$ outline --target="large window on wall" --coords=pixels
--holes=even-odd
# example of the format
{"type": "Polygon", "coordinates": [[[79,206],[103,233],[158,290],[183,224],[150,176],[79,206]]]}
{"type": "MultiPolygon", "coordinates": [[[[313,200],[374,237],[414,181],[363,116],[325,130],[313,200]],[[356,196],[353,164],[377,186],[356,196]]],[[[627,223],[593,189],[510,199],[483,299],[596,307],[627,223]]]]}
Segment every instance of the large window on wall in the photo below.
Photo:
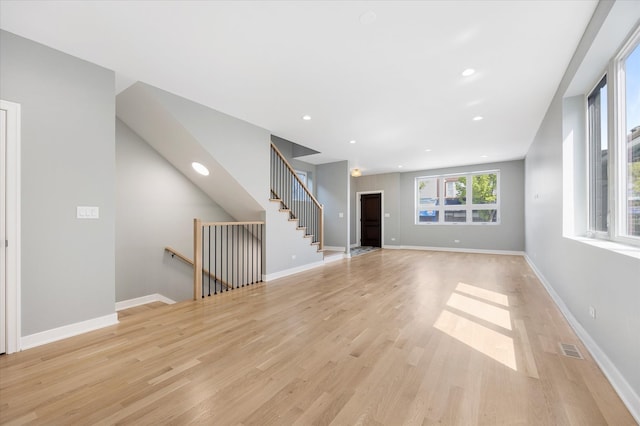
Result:
{"type": "Polygon", "coordinates": [[[416,191],[416,224],[499,224],[499,170],[485,171],[459,174],[428,176],[415,178],[416,191]]]}
{"type": "Polygon", "coordinates": [[[627,236],[640,239],[640,32],[636,32],[635,40],[620,64],[620,87],[624,97],[624,103],[622,103],[624,110],[624,122],[621,126],[624,132],[623,146],[621,150],[623,203],[622,210],[622,222],[621,231],[627,236]]]}
{"type": "Polygon", "coordinates": [[[633,244],[640,245],[640,30],[636,30],[634,34],[621,49],[619,54],[613,58],[608,68],[610,75],[605,75],[588,96],[589,174],[589,235],[633,244]]]}

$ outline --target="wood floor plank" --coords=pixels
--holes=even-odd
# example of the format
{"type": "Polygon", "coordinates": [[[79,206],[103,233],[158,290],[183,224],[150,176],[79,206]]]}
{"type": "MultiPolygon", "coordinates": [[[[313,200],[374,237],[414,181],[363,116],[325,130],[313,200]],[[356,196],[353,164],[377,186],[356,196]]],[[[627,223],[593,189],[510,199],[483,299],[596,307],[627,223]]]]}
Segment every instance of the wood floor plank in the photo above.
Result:
{"type": "Polygon", "coordinates": [[[601,425],[634,425],[636,423],[522,257],[427,251],[379,250],[355,258],[336,261],[316,269],[274,281],[228,291],[214,297],[168,305],[157,303],[119,312],[120,324],[0,358],[0,424],[93,424],[340,425],[601,425]],[[575,343],[586,357],[582,361],[561,356],[559,342],[575,343]]]}

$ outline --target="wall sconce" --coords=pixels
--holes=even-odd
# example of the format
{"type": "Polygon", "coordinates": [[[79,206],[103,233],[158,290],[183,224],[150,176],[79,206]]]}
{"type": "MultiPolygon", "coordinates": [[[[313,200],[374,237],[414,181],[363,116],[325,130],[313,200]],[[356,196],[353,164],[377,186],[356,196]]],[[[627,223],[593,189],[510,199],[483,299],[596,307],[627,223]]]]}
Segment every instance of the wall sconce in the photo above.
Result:
{"type": "Polygon", "coordinates": [[[362,174],[361,170],[356,168],[351,171],[351,176],[354,177],[360,177],[362,174]]]}

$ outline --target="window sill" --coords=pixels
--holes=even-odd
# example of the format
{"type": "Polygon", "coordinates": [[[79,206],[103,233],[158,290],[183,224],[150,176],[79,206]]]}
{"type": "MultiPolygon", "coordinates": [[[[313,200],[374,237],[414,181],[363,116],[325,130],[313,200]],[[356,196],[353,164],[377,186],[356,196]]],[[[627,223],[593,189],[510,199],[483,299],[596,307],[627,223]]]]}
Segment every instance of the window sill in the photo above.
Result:
{"type": "Polygon", "coordinates": [[[635,258],[640,260],[640,247],[633,246],[607,240],[597,239],[584,237],[572,236],[565,236],[565,238],[569,239],[589,245],[614,252],[623,255],[635,258]]]}

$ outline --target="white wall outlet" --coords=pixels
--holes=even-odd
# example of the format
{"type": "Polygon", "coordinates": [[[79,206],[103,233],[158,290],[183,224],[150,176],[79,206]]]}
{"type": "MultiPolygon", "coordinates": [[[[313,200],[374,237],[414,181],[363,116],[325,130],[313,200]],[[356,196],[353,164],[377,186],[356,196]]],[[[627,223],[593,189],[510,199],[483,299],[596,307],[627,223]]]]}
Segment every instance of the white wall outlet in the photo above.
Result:
{"type": "Polygon", "coordinates": [[[589,306],[589,314],[592,319],[596,319],[596,312],[595,307],[591,306],[589,306]]]}
{"type": "Polygon", "coordinates": [[[455,238],[454,243],[460,243],[460,240],[456,239],[455,238]]]}
{"type": "Polygon", "coordinates": [[[385,218],[389,218],[390,217],[390,213],[385,213],[384,216],[385,218]]]}
{"type": "Polygon", "coordinates": [[[99,207],[95,206],[77,206],[77,218],[80,219],[99,219],[99,207]]]}
{"type": "Polygon", "coordinates": [[[396,240],[394,236],[393,238],[392,236],[391,241],[395,241],[396,240]]]}
{"type": "Polygon", "coordinates": [[[295,260],[296,259],[296,255],[295,254],[291,256],[292,260],[295,260]]]}
{"type": "Polygon", "coordinates": [[[344,213],[343,212],[339,212],[339,218],[343,218],[344,217],[344,213]]]}

